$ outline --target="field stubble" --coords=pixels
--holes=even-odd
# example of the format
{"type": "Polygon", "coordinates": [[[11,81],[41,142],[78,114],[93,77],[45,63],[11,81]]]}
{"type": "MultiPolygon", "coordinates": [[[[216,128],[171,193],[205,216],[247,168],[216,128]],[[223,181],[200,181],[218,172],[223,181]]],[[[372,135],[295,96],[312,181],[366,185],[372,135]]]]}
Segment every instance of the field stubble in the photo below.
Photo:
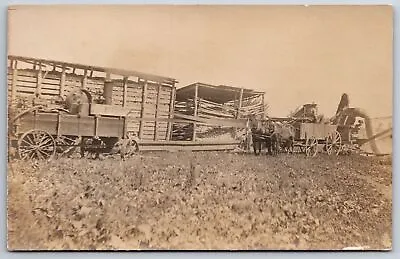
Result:
{"type": "Polygon", "coordinates": [[[9,163],[8,188],[8,249],[26,250],[33,249],[124,249],[303,249],[340,249],[350,246],[367,246],[373,249],[391,248],[391,178],[392,174],[391,159],[354,156],[329,157],[322,154],[308,160],[303,155],[256,156],[222,152],[202,152],[194,153],[178,152],[174,153],[149,153],[136,156],[126,161],[110,158],[102,160],[72,159],[65,158],[43,163],[14,161],[9,163]]]}

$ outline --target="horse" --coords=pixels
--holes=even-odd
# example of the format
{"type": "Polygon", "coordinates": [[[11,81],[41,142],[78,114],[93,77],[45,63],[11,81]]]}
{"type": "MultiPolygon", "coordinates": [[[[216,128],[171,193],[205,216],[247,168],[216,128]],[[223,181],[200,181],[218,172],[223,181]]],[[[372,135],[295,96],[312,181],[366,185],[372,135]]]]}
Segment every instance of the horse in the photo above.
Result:
{"type": "Polygon", "coordinates": [[[253,146],[254,154],[257,155],[261,154],[262,149],[263,145],[265,145],[267,149],[267,154],[273,155],[277,155],[277,154],[279,150],[279,133],[275,132],[274,125],[270,123],[262,123],[259,122],[252,124],[251,130],[252,134],[253,146]]]}
{"type": "Polygon", "coordinates": [[[294,149],[294,130],[292,126],[288,124],[284,123],[276,123],[276,131],[279,136],[279,139],[280,149],[285,152],[289,153],[293,153],[294,149]]]}
{"type": "Polygon", "coordinates": [[[278,154],[280,149],[281,135],[279,131],[277,131],[277,128],[276,123],[272,122],[269,122],[266,128],[267,133],[266,144],[267,149],[269,154],[274,156],[278,154]]]}
{"type": "Polygon", "coordinates": [[[261,154],[262,147],[262,143],[265,141],[263,137],[263,133],[262,129],[253,127],[252,126],[251,131],[253,145],[253,149],[254,153],[256,156],[261,154]]]}

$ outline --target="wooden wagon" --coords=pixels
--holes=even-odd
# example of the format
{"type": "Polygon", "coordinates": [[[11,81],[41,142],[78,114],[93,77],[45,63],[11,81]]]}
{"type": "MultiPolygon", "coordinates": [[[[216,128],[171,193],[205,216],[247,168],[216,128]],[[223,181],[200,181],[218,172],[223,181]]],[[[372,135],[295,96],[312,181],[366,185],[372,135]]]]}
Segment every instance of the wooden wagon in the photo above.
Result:
{"type": "Polygon", "coordinates": [[[20,114],[13,121],[13,138],[11,140],[17,141],[18,154],[21,159],[30,159],[34,158],[43,159],[51,159],[57,154],[64,154],[72,152],[76,147],[80,147],[81,155],[93,155],[97,156],[101,153],[110,153],[120,144],[118,150],[122,157],[124,158],[138,151],[138,146],[137,141],[134,136],[129,135],[127,130],[128,126],[128,121],[126,116],[99,116],[96,112],[97,109],[89,103],[89,105],[81,105],[77,114],[72,114],[62,109],[51,109],[40,106],[36,106],[20,114]]]}
{"type": "Polygon", "coordinates": [[[302,106],[293,113],[291,117],[285,118],[271,118],[272,121],[286,122],[286,127],[290,127],[293,135],[294,147],[301,152],[311,157],[315,156],[319,151],[323,151],[330,155],[339,155],[343,148],[343,135],[342,137],[343,128],[329,122],[321,122],[317,115],[317,106],[314,102],[310,104],[306,104],[302,106]]]}
{"type": "Polygon", "coordinates": [[[127,117],[127,130],[136,134],[142,140],[168,140],[171,133],[172,122],[157,120],[172,118],[175,95],[175,79],[133,71],[103,67],[93,66],[49,60],[14,56],[9,56],[8,79],[8,99],[11,107],[25,106],[24,108],[29,108],[38,104],[52,105],[64,101],[69,93],[82,89],[88,91],[93,99],[93,103],[105,104],[101,107],[97,105],[96,109],[103,109],[101,115],[110,116],[118,115],[118,108],[126,108],[130,111],[127,117]]]}
{"type": "Polygon", "coordinates": [[[294,137],[294,146],[299,148],[301,152],[305,153],[307,157],[308,156],[314,156],[318,153],[320,145],[322,146],[322,150],[327,152],[328,155],[334,154],[338,156],[342,149],[342,139],[340,134],[337,129],[337,125],[325,124],[317,123],[313,123],[295,122],[294,125],[295,132],[294,137]]]}

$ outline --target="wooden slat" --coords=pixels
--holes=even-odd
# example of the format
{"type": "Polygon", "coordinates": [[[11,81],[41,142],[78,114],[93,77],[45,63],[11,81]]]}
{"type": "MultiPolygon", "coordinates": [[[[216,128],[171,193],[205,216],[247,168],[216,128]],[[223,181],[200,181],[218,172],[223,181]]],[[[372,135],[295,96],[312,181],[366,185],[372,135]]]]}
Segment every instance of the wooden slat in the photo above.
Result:
{"type": "Polygon", "coordinates": [[[243,99],[242,101],[243,97],[243,90],[244,92],[243,88],[241,88],[239,98],[239,104],[237,110],[236,119],[239,119],[240,117],[240,112],[242,105],[243,99]]]}
{"type": "MultiPolygon", "coordinates": [[[[160,100],[161,94],[160,96],[161,89],[161,85],[158,86],[158,91],[156,104],[155,111],[155,117],[158,118],[158,112],[160,100]]],[[[156,120],[155,127],[154,136],[154,140],[157,140],[158,130],[158,124],[156,120]]]]}
{"type": "Polygon", "coordinates": [[[50,84],[42,83],[42,89],[48,89],[55,90],[59,92],[60,88],[59,84],[55,85],[54,84],[50,84]]]}
{"type": "Polygon", "coordinates": [[[18,75],[18,81],[23,82],[28,82],[35,83],[36,85],[37,81],[37,77],[28,77],[20,75],[18,75]]]}
{"type": "MultiPolygon", "coordinates": [[[[12,84],[11,91],[12,89],[11,98],[11,102],[12,104],[15,100],[16,98],[17,88],[16,90],[17,85],[18,71],[19,70],[15,68],[13,71],[12,84]]],[[[16,60],[15,62],[17,62],[16,60]]]]}
{"type": "MultiPolygon", "coordinates": [[[[30,100],[34,99],[35,97],[34,93],[30,92],[21,92],[23,91],[16,93],[16,96],[24,98],[28,98],[30,100]]],[[[41,97],[41,99],[52,100],[54,100],[58,98],[58,95],[51,95],[43,94],[41,97]]]]}
{"type": "MultiPolygon", "coordinates": [[[[37,83],[36,96],[40,98],[41,96],[42,79],[42,73],[41,66],[37,73],[37,83]]],[[[39,65],[40,67],[40,64],[39,65]]]]}
{"type": "Polygon", "coordinates": [[[31,82],[17,81],[17,86],[22,87],[30,88],[34,88],[36,89],[38,85],[37,84],[37,80],[36,78],[36,82],[31,82]]]}
{"type": "MultiPolygon", "coordinates": [[[[173,116],[176,94],[176,90],[174,86],[171,91],[170,99],[169,112],[169,118],[171,119],[173,116]]],[[[169,122],[168,125],[167,135],[167,139],[170,140],[172,136],[172,122],[169,122]]]]}
{"type": "Polygon", "coordinates": [[[65,90],[65,86],[66,74],[66,70],[64,65],[62,68],[62,71],[60,81],[60,96],[62,96],[65,90]]]}
{"type": "MultiPolygon", "coordinates": [[[[144,114],[145,110],[144,112],[145,107],[144,106],[145,102],[144,102],[147,98],[147,89],[148,85],[147,81],[146,81],[143,86],[142,99],[143,100],[145,100],[142,102],[141,115],[142,119],[144,114]]],[[[139,138],[143,137],[143,130],[144,124],[145,123],[141,122],[139,132],[139,138]]]]}
{"type": "MultiPolygon", "coordinates": [[[[33,97],[36,93],[36,88],[20,87],[17,84],[16,91],[18,96],[18,93],[22,92],[31,94],[33,97]]],[[[58,90],[43,88],[41,90],[41,94],[45,94],[56,95],[58,96],[59,93],[58,90]]]]}
{"type": "Polygon", "coordinates": [[[20,69],[18,72],[19,75],[21,76],[32,77],[36,78],[37,74],[37,70],[32,70],[20,69]]]}
{"type": "MultiPolygon", "coordinates": [[[[198,84],[196,84],[195,87],[194,104],[194,114],[193,114],[196,118],[198,114],[198,84]]],[[[192,141],[196,141],[196,124],[194,121],[193,126],[193,132],[192,141]]]]}
{"type": "Polygon", "coordinates": [[[88,88],[87,87],[87,74],[88,72],[86,68],[84,71],[84,75],[83,75],[81,88],[84,89],[88,88]]]}
{"type": "Polygon", "coordinates": [[[59,86],[59,83],[60,79],[47,78],[49,77],[47,75],[46,78],[42,78],[42,83],[45,84],[50,85],[54,85],[59,86]]]}
{"type": "Polygon", "coordinates": [[[125,107],[127,103],[127,83],[128,77],[124,77],[123,82],[123,104],[122,102],[123,107],[125,107]]]}

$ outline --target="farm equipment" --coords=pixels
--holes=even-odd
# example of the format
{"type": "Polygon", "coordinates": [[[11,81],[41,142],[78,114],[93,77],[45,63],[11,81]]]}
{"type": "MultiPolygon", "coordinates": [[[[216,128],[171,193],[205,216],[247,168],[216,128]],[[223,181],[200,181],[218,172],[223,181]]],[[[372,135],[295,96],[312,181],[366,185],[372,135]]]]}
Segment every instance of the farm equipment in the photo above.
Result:
{"type": "Polygon", "coordinates": [[[127,157],[138,151],[138,145],[136,137],[127,131],[126,118],[128,111],[122,108],[108,107],[113,109],[113,113],[119,115],[110,115],[104,116],[104,105],[92,103],[92,99],[90,93],[84,90],[80,90],[72,93],[68,96],[65,108],[54,108],[38,105],[22,112],[10,121],[11,132],[10,137],[11,145],[17,147],[18,156],[24,160],[36,158],[37,159],[47,160],[52,158],[57,155],[68,154],[72,152],[78,147],[80,148],[81,156],[94,156],[98,157],[100,153],[108,153],[117,150],[123,158],[127,157]]]}
{"type": "Polygon", "coordinates": [[[343,94],[339,103],[335,116],[328,121],[322,121],[322,117],[317,116],[317,104],[304,104],[301,108],[294,112],[292,116],[288,118],[271,118],[272,121],[286,122],[286,127],[292,128],[294,139],[294,146],[296,147],[307,156],[315,156],[319,150],[325,151],[329,155],[349,154],[355,151],[360,151],[361,147],[367,143],[369,143],[374,154],[380,153],[375,142],[376,139],[391,133],[392,129],[390,128],[374,135],[370,118],[365,111],[358,108],[349,107],[349,98],[347,94],[343,94]],[[367,139],[360,138],[359,133],[364,123],[367,137],[367,139]]]}

